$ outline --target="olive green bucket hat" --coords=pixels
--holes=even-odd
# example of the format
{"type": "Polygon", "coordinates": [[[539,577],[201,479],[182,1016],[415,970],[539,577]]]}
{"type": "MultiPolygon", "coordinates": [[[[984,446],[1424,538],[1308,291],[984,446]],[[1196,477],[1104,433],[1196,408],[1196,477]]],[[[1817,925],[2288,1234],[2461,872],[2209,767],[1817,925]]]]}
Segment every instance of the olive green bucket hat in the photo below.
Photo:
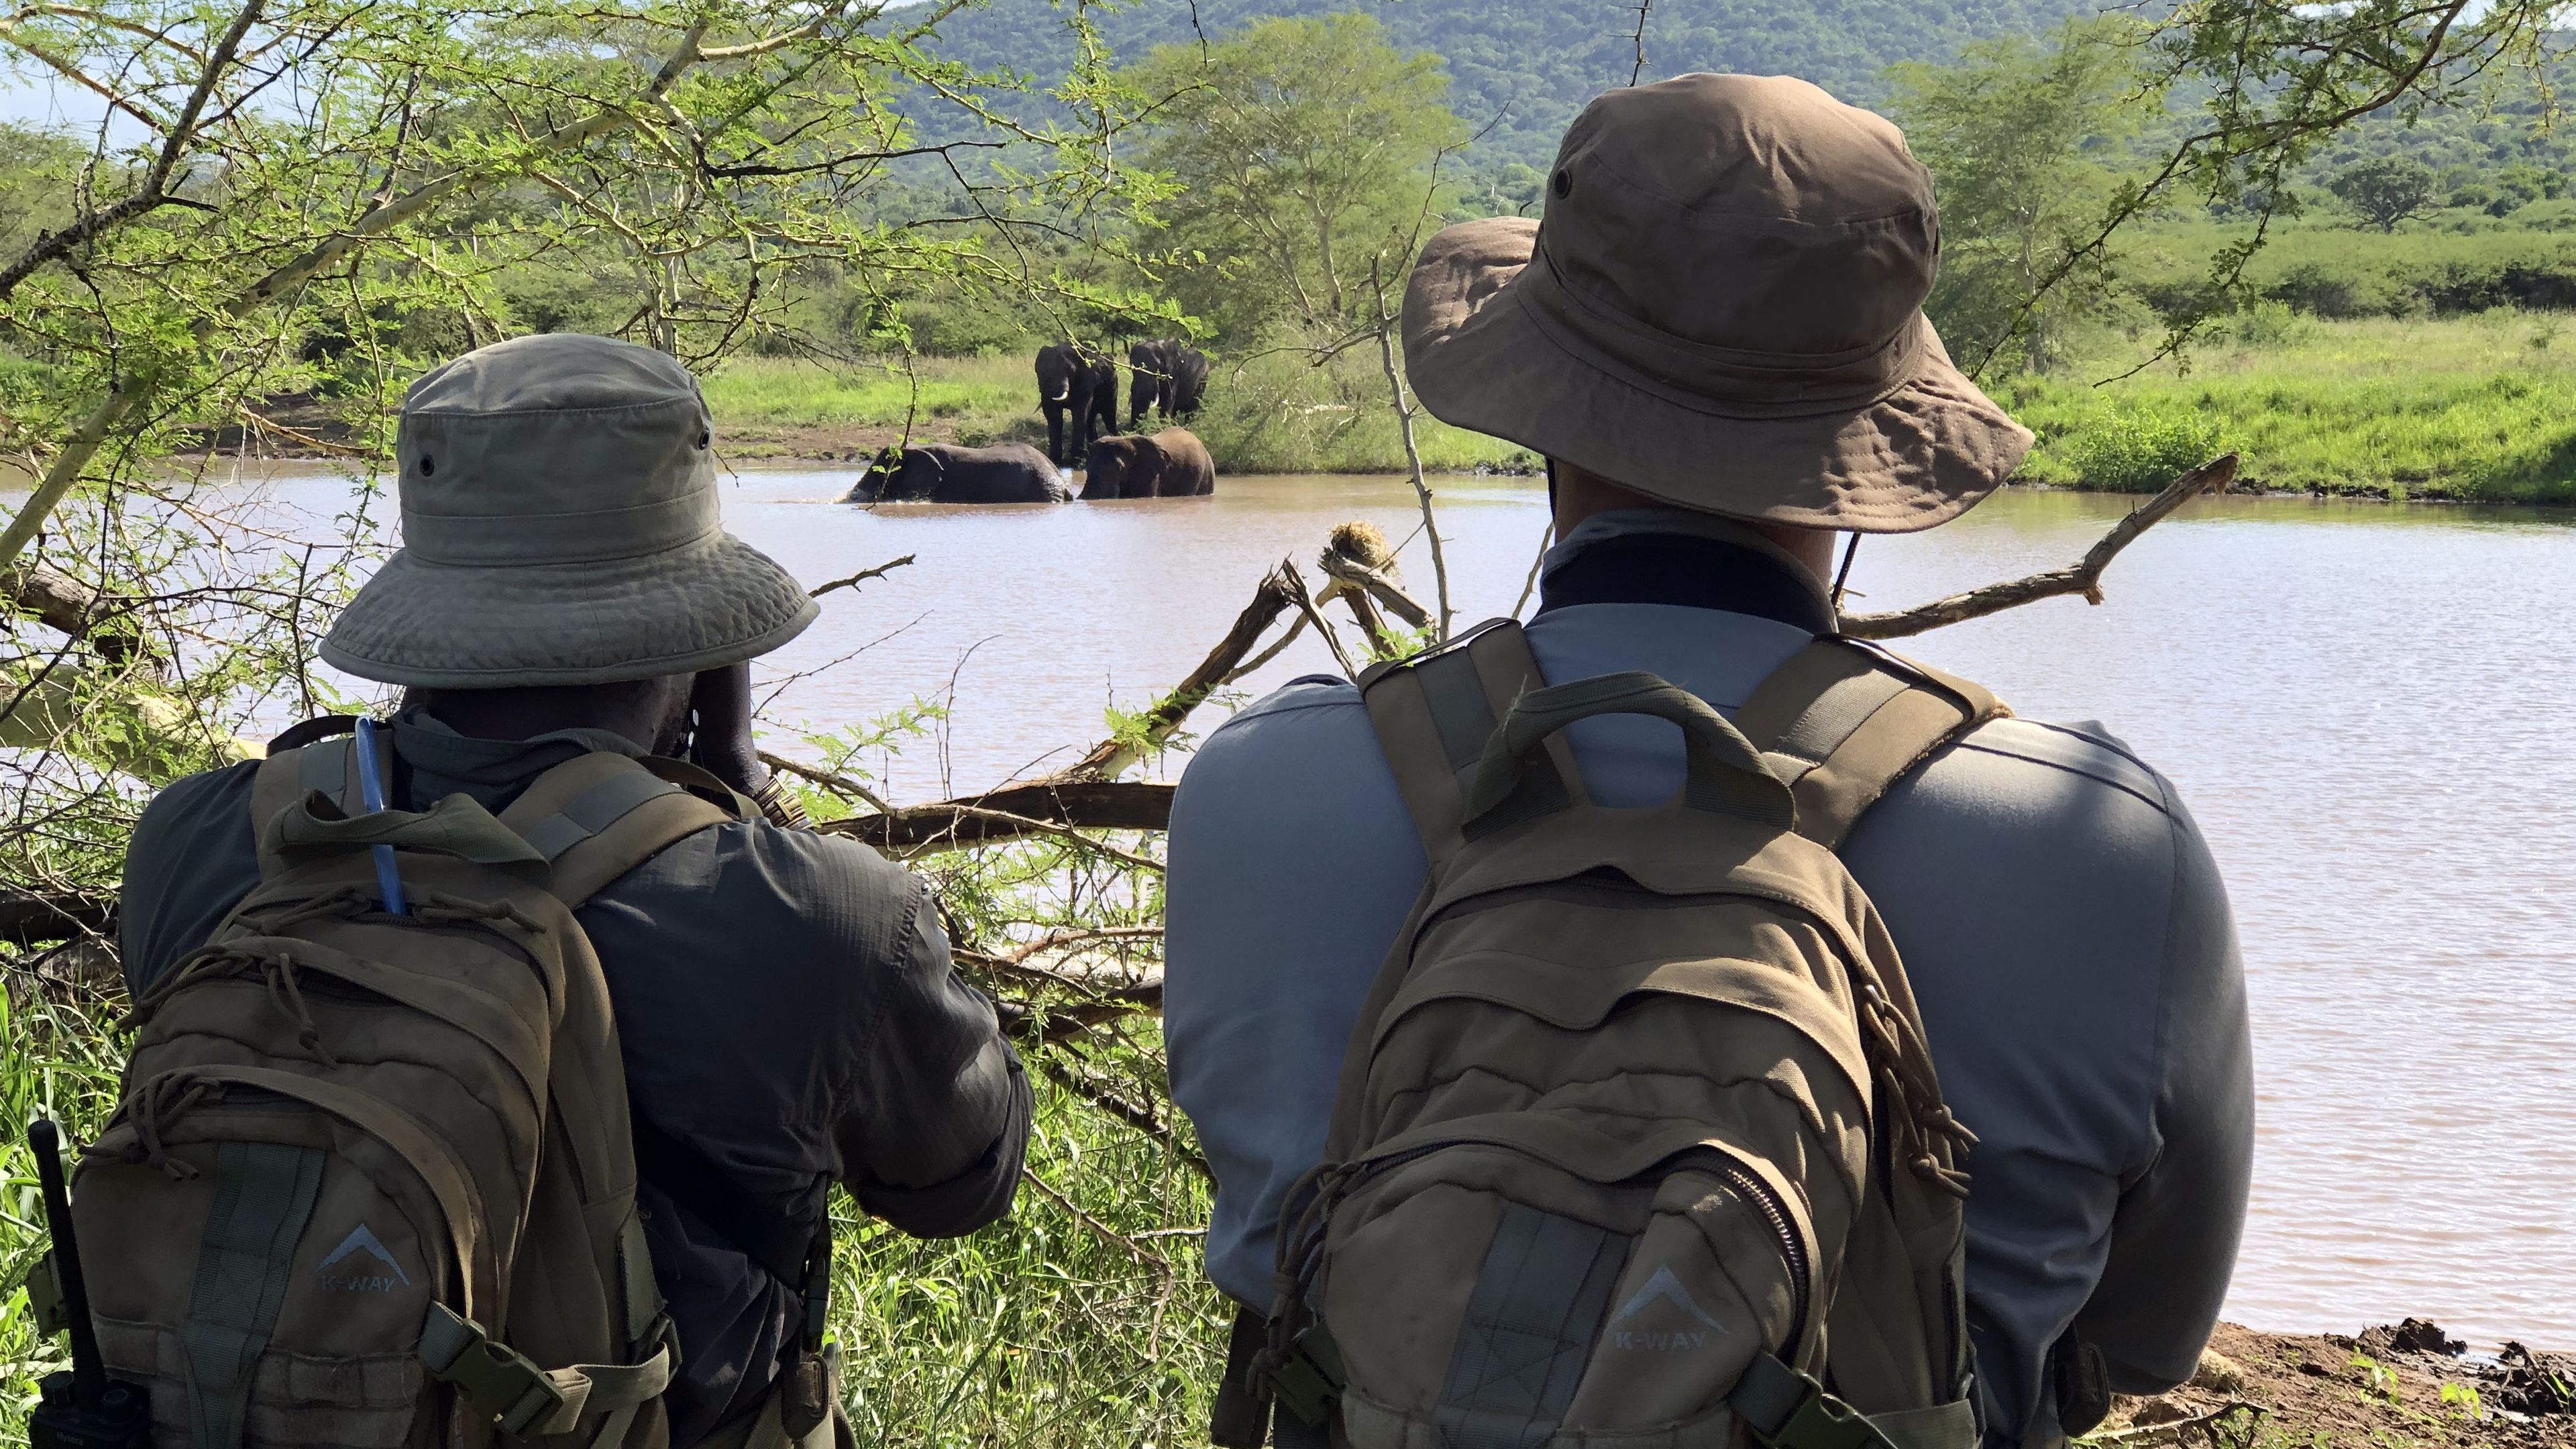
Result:
{"type": "Polygon", "coordinates": [[[361,677],[405,685],[474,688],[602,683],[687,673],[739,663],[786,644],[816,618],[818,606],[782,567],[720,529],[710,418],[693,376],[665,353],[609,338],[559,333],[516,339],[472,351],[422,377],[406,395],[397,440],[403,544],[342,613],[319,648],[325,662],[361,677]]]}
{"type": "Polygon", "coordinates": [[[1869,532],[1910,532],[1954,518],[2005,481],[2034,440],[1954,366],[1921,309],[1936,274],[1940,238],[1931,180],[1893,125],[1795,78],[1695,74],[1595,98],[1565,135],[1538,222],[1504,217],[1449,226],[1428,243],[1409,281],[1402,326],[1409,376],[1424,406],[1447,423],[1504,438],[1678,506],[1778,523],[1869,532]]]}

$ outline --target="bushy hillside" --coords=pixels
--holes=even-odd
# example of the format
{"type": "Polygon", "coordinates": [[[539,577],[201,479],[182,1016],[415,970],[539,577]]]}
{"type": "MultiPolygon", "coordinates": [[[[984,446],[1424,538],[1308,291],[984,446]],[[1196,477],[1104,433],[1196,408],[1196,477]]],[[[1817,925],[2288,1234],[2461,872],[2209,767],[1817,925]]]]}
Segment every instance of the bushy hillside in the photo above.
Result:
{"type": "MultiPolygon", "coordinates": [[[[1451,107],[1474,128],[1491,126],[1474,159],[1545,167],[1567,122],[1592,94],[1628,82],[1635,62],[1635,6],[1611,0],[1196,0],[1198,22],[1212,38],[1262,15],[1313,15],[1360,7],[1378,16],[1395,45],[1444,55],[1453,78],[1451,107]]],[[[2070,15],[2098,10],[2100,0],[1655,0],[1646,33],[1646,79],[1701,70],[1799,74],[1856,103],[1871,104],[1883,95],[1882,69],[1898,60],[1945,60],[1964,42],[2008,31],[2040,32],[2070,15]]],[[[1073,52],[1060,7],[1049,0],[997,0],[951,18],[941,28],[941,51],[981,68],[1010,66],[1045,80],[1063,75],[1073,52]]],[[[1190,0],[1144,0],[1130,9],[1091,12],[1121,56],[1139,56],[1153,44],[1193,40],[1190,0]]]]}

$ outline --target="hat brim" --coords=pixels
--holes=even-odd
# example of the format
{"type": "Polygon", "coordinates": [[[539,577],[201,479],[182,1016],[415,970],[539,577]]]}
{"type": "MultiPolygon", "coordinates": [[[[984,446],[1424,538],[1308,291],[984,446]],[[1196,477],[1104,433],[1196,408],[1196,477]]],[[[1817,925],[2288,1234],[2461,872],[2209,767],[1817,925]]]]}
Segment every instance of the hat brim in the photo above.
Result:
{"type": "Polygon", "coordinates": [[[1409,281],[1402,329],[1409,379],[1423,406],[1446,423],[1509,440],[1634,490],[1686,508],[1794,526],[1880,533],[1911,532],[1953,519],[2003,484],[2034,440],[1953,365],[1926,318],[1911,370],[1873,404],[1791,418],[1730,416],[1725,398],[1695,398],[1679,386],[1648,386],[1546,320],[1514,283],[1533,258],[1538,223],[1521,217],[1453,224],[1430,239],[1409,281]]]}
{"type": "Polygon", "coordinates": [[[626,559],[549,565],[461,566],[430,563],[399,550],[345,608],[318,649],[324,662],[363,678],[409,686],[483,688],[606,683],[689,673],[741,663],[788,643],[818,616],[818,605],[782,566],[728,534],[716,532],[677,548],[626,559]]]}

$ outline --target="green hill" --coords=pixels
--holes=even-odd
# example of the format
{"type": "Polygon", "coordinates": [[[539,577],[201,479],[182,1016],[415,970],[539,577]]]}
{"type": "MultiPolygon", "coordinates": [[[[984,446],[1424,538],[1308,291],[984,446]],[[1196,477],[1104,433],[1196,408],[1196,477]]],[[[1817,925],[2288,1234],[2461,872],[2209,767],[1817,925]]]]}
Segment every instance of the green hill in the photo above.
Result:
{"type": "MultiPolygon", "coordinates": [[[[1313,15],[1361,7],[1377,14],[1395,45],[1442,54],[1452,74],[1451,107],[1473,128],[1491,127],[1474,155],[1483,164],[1514,161],[1545,168],[1565,125],[1591,95],[1628,82],[1635,62],[1636,7],[1616,0],[1410,0],[1354,6],[1353,0],[1196,0],[1197,20],[1211,39],[1263,15],[1313,15]]],[[[1800,75],[1853,103],[1873,104],[1884,96],[1883,69],[1896,60],[1946,60],[1965,42],[2009,31],[2041,32],[2070,15],[2098,11],[2102,0],[1655,0],[1646,26],[1646,80],[1697,70],[1800,75]]],[[[995,0],[944,22],[937,50],[982,69],[1009,67],[1048,81],[1064,74],[1074,53],[1061,8],[1050,0],[995,0]]],[[[1091,12],[1120,56],[1140,56],[1152,45],[1193,40],[1191,0],[1143,0],[1129,9],[1091,12]]]]}

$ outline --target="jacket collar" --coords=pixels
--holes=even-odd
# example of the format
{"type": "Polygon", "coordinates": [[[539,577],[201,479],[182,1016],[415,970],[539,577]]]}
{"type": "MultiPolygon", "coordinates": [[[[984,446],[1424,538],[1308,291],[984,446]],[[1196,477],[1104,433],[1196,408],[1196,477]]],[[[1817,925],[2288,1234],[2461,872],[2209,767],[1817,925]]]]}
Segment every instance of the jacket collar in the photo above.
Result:
{"type": "Polygon", "coordinates": [[[465,736],[418,706],[400,712],[391,722],[395,752],[407,778],[406,791],[418,808],[454,793],[464,793],[490,809],[501,809],[540,773],[587,753],[605,751],[640,759],[646,751],[616,732],[591,728],[564,729],[519,740],[491,740],[465,736]]]}
{"type": "Polygon", "coordinates": [[[1739,522],[1721,516],[1667,508],[1609,510],[1586,519],[1546,553],[1542,564],[1540,611],[1593,603],[1648,603],[1712,609],[1769,619],[1819,634],[1834,632],[1837,617],[1824,584],[1786,551],[1739,522]]]}

